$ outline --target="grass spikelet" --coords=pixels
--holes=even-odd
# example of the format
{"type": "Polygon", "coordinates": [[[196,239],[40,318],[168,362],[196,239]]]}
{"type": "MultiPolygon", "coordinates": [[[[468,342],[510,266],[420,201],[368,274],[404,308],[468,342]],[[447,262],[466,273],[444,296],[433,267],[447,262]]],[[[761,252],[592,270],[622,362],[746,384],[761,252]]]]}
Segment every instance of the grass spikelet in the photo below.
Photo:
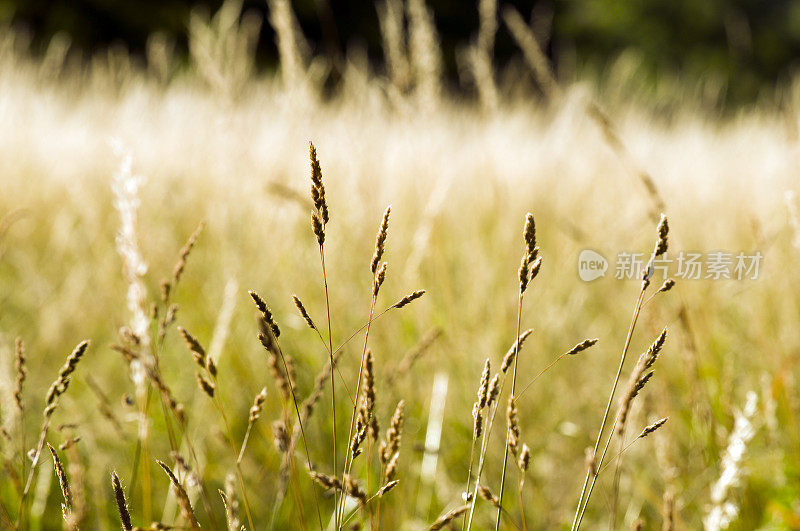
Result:
{"type": "Polygon", "coordinates": [[[44,413],[45,417],[49,417],[57,405],[59,397],[65,393],[70,383],[70,376],[74,371],[78,363],[88,348],[89,342],[83,341],[75,347],[60,370],[58,377],[50,387],[46,396],[46,407],[44,413]]]}
{"type": "Polygon", "coordinates": [[[662,427],[669,420],[669,416],[664,418],[660,419],[653,423],[645,427],[641,433],[636,437],[639,439],[646,437],[653,433],[662,427]]]}
{"type": "Polygon", "coordinates": [[[518,352],[522,347],[525,341],[533,331],[533,329],[529,329],[521,333],[519,337],[510,348],[504,357],[501,364],[501,370],[504,374],[512,364],[518,352]]]}
{"type": "MultiPolygon", "coordinates": [[[[311,172],[310,177],[312,182],[311,195],[315,208],[320,216],[319,220],[322,227],[329,222],[329,216],[324,185],[322,179],[322,172],[320,163],[317,157],[316,149],[312,142],[309,142],[309,153],[311,172]]],[[[324,238],[324,228],[323,230],[323,240],[324,238]]]]}
{"type": "Polygon", "coordinates": [[[314,471],[308,471],[313,480],[321,486],[326,489],[331,489],[342,490],[342,483],[338,478],[314,471]]]}
{"type": "Polygon", "coordinates": [[[407,305],[423,296],[425,294],[425,290],[417,290],[406,296],[402,298],[391,307],[398,309],[402,308],[407,305]]]}
{"type": "Polygon", "coordinates": [[[238,502],[236,497],[235,480],[233,474],[227,474],[225,481],[225,491],[218,490],[225,508],[226,520],[228,531],[241,531],[241,523],[238,512],[238,502]]]}
{"type": "Polygon", "coordinates": [[[200,389],[211,398],[213,398],[215,393],[215,387],[213,383],[208,380],[199,372],[196,372],[196,378],[197,382],[200,389]]]}
{"type": "MultiPolygon", "coordinates": [[[[172,283],[172,287],[178,284],[179,281],[185,268],[187,259],[195,245],[198,238],[204,227],[204,223],[201,222],[186,242],[179,252],[179,259],[173,270],[172,283]]],[[[167,296],[169,291],[167,289],[167,296]]]]}
{"type": "Polygon", "coordinates": [[[500,392],[501,383],[500,378],[500,373],[496,373],[492,379],[489,384],[488,390],[487,403],[487,407],[491,407],[498,397],[500,392]]]}
{"type": "Polygon", "coordinates": [[[487,405],[489,386],[489,380],[491,369],[490,359],[487,358],[484,365],[479,384],[477,395],[477,403],[480,410],[487,405]]]}
{"type": "Polygon", "coordinates": [[[639,373],[635,379],[632,379],[626,391],[621,398],[616,421],[616,434],[623,435],[629,411],[634,400],[653,375],[653,371],[642,375],[639,373]]]}
{"type": "Polygon", "coordinates": [[[659,289],[655,292],[658,293],[662,293],[666,292],[670,290],[675,286],[676,282],[674,279],[670,278],[666,279],[659,289]]]}
{"type": "Polygon", "coordinates": [[[657,256],[663,255],[668,250],[668,239],[669,227],[667,217],[662,213],[657,229],[658,235],[658,239],[654,249],[654,255],[657,256]]]}
{"type": "Polygon", "coordinates": [[[116,472],[115,471],[111,473],[111,484],[115,495],[115,499],[123,531],[132,531],[132,524],[123,488],[116,472]]]}
{"type": "Polygon", "coordinates": [[[389,481],[393,480],[397,470],[397,466],[399,461],[399,452],[396,452],[386,465],[384,473],[384,481],[389,481]]]}
{"type": "Polygon", "coordinates": [[[30,489],[39,459],[43,450],[50,424],[51,418],[58,405],[60,397],[67,391],[70,381],[70,377],[87,349],[90,342],[84,340],[75,347],[60,370],[58,376],[47,392],[43,414],[44,420],[40,431],[38,443],[32,453],[32,461],[20,500],[20,509],[18,513],[18,519],[21,514],[25,499],[30,489]]]}
{"type": "Polygon", "coordinates": [[[518,456],[518,451],[520,432],[518,413],[515,397],[513,395],[509,397],[507,409],[507,420],[508,430],[507,447],[514,456],[518,456]]]}
{"type": "Polygon", "coordinates": [[[575,355],[589,348],[597,343],[600,340],[596,338],[594,339],[587,339],[577,344],[564,354],[568,356],[571,355],[575,355]]]}
{"type": "Polygon", "coordinates": [[[316,326],[302,302],[298,297],[298,296],[293,294],[292,297],[293,301],[299,312],[301,316],[309,327],[314,330],[318,330],[316,326]]]}
{"type": "Polygon", "coordinates": [[[248,422],[251,424],[255,422],[259,417],[262,410],[263,404],[268,394],[265,386],[256,396],[254,400],[253,406],[250,408],[248,422]]]}
{"type": "Polygon", "coordinates": [[[206,352],[198,340],[182,327],[178,327],[179,332],[183,338],[192,354],[195,363],[202,368],[206,368],[206,352]]]}
{"type": "Polygon", "coordinates": [[[474,421],[473,436],[473,440],[477,440],[480,436],[482,432],[483,420],[483,412],[479,404],[479,402],[475,402],[473,406],[473,411],[472,413],[474,421]]]}
{"type": "Polygon", "coordinates": [[[487,501],[494,507],[499,509],[501,507],[499,498],[487,487],[483,485],[479,485],[478,490],[479,494],[483,499],[487,501]]]}
{"type": "Polygon", "coordinates": [[[379,264],[385,250],[385,245],[388,229],[388,225],[391,208],[391,205],[385,210],[379,231],[376,237],[375,250],[371,262],[370,269],[374,276],[377,272],[379,264]]]}
{"type": "Polygon", "coordinates": [[[365,505],[368,500],[367,494],[356,479],[354,479],[350,474],[344,475],[344,488],[346,493],[358,501],[360,505],[365,505]]]}
{"type": "Polygon", "coordinates": [[[645,354],[643,362],[643,370],[646,370],[652,367],[657,360],[665,342],[667,335],[667,328],[664,328],[660,334],[650,346],[645,354]]]}
{"type": "Polygon", "coordinates": [[[262,314],[263,319],[271,329],[277,339],[280,335],[280,330],[271,311],[264,301],[256,292],[251,290],[249,293],[257,307],[262,314]]]}
{"type": "Polygon", "coordinates": [[[389,428],[387,429],[385,441],[382,443],[379,457],[382,464],[387,464],[399,449],[401,441],[403,423],[404,419],[404,400],[400,400],[391,419],[389,428]]]}
{"type": "Polygon", "coordinates": [[[536,245],[536,231],[534,217],[532,213],[527,213],[523,234],[526,245],[526,253],[531,259],[535,259],[538,252],[536,245]]]}
{"type": "Polygon", "coordinates": [[[27,374],[25,348],[21,338],[16,338],[15,343],[15,366],[16,376],[13,394],[16,405],[20,412],[24,412],[24,403],[22,395],[23,385],[27,374]]]}
{"type": "Polygon", "coordinates": [[[393,489],[399,484],[399,480],[392,480],[387,483],[380,488],[377,493],[377,496],[382,497],[393,489]]]}
{"type": "Polygon", "coordinates": [[[69,525],[71,518],[71,514],[73,507],[73,499],[68,478],[56,450],[48,443],[47,446],[53,458],[54,471],[59,483],[60,488],[64,499],[64,519],[69,525]]]}
{"type": "Polygon", "coordinates": [[[276,447],[280,453],[286,453],[290,444],[288,432],[285,423],[282,421],[275,421],[272,425],[273,435],[276,447]]]}
{"type": "Polygon", "coordinates": [[[379,426],[374,411],[376,398],[375,385],[374,359],[372,352],[368,349],[365,359],[364,386],[363,403],[362,402],[364,423],[368,426],[370,437],[374,440],[378,439],[379,426]]]}
{"type": "Polygon", "coordinates": [[[429,531],[436,531],[442,529],[449,524],[454,520],[469,510],[470,506],[469,504],[466,504],[455,508],[449,511],[440,517],[429,527],[429,531]]]}
{"type": "Polygon", "coordinates": [[[158,464],[165,472],[169,478],[175,492],[181,514],[184,520],[189,524],[191,529],[200,529],[199,523],[197,520],[189,498],[186,491],[182,485],[167,464],[161,461],[157,460],[158,464]]]}
{"type": "Polygon", "coordinates": [[[372,292],[373,298],[377,297],[379,290],[385,279],[387,267],[387,263],[383,262],[380,266],[375,275],[373,283],[373,288],[372,292]]]}
{"type": "Polygon", "coordinates": [[[530,449],[527,444],[523,444],[518,460],[518,466],[522,472],[527,472],[530,464],[531,454],[530,449]]]}
{"type": "Polygon", "coordinates": [[[321,248],[324,244],[325,240],[325,232],[324,225],[318,213],[316,212],[311,213],[312,229],[314,233],[317,238],[318,244],[321,248]]]}

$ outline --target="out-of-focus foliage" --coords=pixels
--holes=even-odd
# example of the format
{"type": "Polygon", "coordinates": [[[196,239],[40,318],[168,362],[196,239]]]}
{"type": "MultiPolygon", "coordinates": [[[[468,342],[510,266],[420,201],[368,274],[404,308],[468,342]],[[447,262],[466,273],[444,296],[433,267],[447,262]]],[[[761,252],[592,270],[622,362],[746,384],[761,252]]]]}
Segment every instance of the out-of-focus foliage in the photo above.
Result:
{"type": "MultiPolygon", "coordinates": [[[[537,34],[563,77],[572,77],[587,68],[601,71],[626,50],[638,62],[636,76],[653,89],[660,78],[677,76],[689,80],[704,79],[723,93],[726,103],[750,103],[759,97],[762,88],[791,76],[800,52],[800,4],[787,0],[757,2],[752,0],[692,1],[637,0],[622,2],[614,0],[513,0],[500,3],[500,7],[513,4],[537,30],[537,34]]],[[[43,51],[57,32],[69,36],[74,48],[88,54],[119,44],[142,56],[152,33],[161,33],[175,43],[183,58],[188,57],[190,25],[186,23],[192,11],[216,12],[223,3],[219,0],[81,0],[1,0],[0,19],[30,29],[35,47],[43,51]]],[[[293,0],[292,7],[315,52],[330,56],[337,74],[343,73],[346,50],[354,45],[364,48],[375,64],[383,62],[376,4],[370,1],[293,0]]],[[[434,10],[448,79],[457,81],[459,47],[477,32],[477,12],[456,0],[432,0],[427,3],[434,10]]],[[[263,23],[258,39],[258,62],[263,68],[278,64],[272,27],[263,23]]],[[[496,61],[504,65],[518,53],[507,30],[501,26],[495,50],[496,61]]],[[[266,19],[268,10],[266,1],[246,0],[243,9],[266,19]]]]}

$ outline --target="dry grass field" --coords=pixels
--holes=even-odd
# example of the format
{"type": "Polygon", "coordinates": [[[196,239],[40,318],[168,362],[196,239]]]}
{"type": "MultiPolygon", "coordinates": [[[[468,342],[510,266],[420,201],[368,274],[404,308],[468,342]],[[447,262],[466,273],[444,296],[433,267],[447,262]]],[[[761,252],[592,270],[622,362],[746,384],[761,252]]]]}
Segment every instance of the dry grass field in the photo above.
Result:
{"type": "MultiPolygon", "coordinates": [[[[120,51],[81,64],[64,59],[65,43],[54,41],[43,60],[30,58],[22,35],[4,31],[0,53],[0,399],[3,471],[0,477],[0,528],[33,529],[186,529],[427,528],[451,510],[452,528],[565,529],[575,522],[580,497],[583,528],[706,529],[795,529],[800,527],[800,274],[800,188],[799,91],[731,114],[713,111],[691,87],[670,86],[668,111],[649,104],[624,72],[624,61],[602,82],[579,79],[555,83],[523,28],[515,26],[534,76],[523,63],[504,70],[491,63],[492,12],[468,55],[477,98],[456,97],[440,83],[435,38],[422,0],[407,0],[408,38],[402,36],[402,1],[380,4],[389,68],[377,72],[354,50],[338,88],[323,89],[328,66],[305,50],[286,1],[270,0],[271,22],[278,31],[282,66],[276,74],[256,74],[251,61],[253,21],[230,2],[214,19],[192,18],[191,64],[176,64],[162,40],[151,40],[147,68],[120,51]],[[638,253],[646,264],[657,242],[660,212],[667,215],[671,289],[656,294],[665,279],[657,269],[642,299],[642,274],[617,280],[618,253],[638,253]],[[730,278],[716,278],[707,262],[698,280],[677,276],[680,253],[731,253],[730,278]],[[607,275],[588,283],[579,276],[578,257],[587,248],[609,259],[607,275]],[[762,255],[757,278],[736,279],[736,255],[762,255]],[[115,471],[131,521],[120,520],[111,474],[115,471]],[[389,204],[388,234],[375,263],[376,237],[389,204]],[[655,366],[648,350],[664,328],[668,330],[655,366]],[[324,190],[309,163],[309,140],[315,145],[324,190]],[[391,305],[420,288],[426,294],[399,309],[391,305]],[[485,388],[496,373],[503,389],[494,400],[485,388]],[[593,337],[598,344],[572,355],[561,354],[593,337]],[[534,329],[517,353],[511,346],[526,329],[534,329]],[[647,425],[669,417],[655,432],[636,438],[647,425]],[[301,300],[314,329],[297,310],[292,295],[301,300]],[[330,352],[337,356],[331,401],[330,352]],[[586,477],[594,487],[589,498],[580,494],[586,477]],[[474,441],[475,411],[482,421],[481,435],[474,441]],[[643,185],[642,171],[651,176],[656,192],[643,185]],[[65,361],[83,339],[90,344],[65,361]],[[248,290],[267,302],[261,311],[248,290]],[[520,277],[532,276],[521,296],[520,277]]],[[[515,27],[513,14],[493,21],[515,27]]]]}

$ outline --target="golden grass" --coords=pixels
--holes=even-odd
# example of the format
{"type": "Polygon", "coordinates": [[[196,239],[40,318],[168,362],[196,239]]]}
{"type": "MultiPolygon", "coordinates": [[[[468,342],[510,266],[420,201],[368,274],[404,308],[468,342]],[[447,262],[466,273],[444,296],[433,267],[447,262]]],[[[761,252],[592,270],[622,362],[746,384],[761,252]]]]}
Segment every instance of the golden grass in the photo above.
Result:
{"type": "Polygon", "coordinates": [[[126,58],[105,58],[80,73],[63,64],[58,77],[3,41],[0,107],[8,127],[0,136],[0,282],[4,286],[0,336],[4,478],[0,483],[0,527],[50,528],[64,525],[60,503],[37,459],[45,444],[65,448],[63,478],[77,488],[72,464],[83,468],[86,498],[83,526],[238,528],[241,520],[254,529],[340,525],[486,528],[607,526],[612,512],[601,500],[614,496],[617,527],[695,528],[728,499],[737,504],[736,526],[796,528],[798,412],[795,368],[800,345],[796,234],[783,196],[797,187],[796,93],[787,93],[787,110],[752,108],[731,119],[705,114],[689,101],[664,120],[635,104],[595,98],[587,83],[553,78],[521,18],[509,10],[502,17],[525,49],[549,100],[532,103],[523,73],[486,68],[494,37],[493,2],[481,1],[481,30],[468,55],[481,103],[451,99],[440,82],[429,11],[422,1],[410,4],[411,40],[405,39],[402,1],[381,5],[381,26],[392,57],[387,78],[351,66],[341,94],[324,98],[316,85],[320,59],[307,57],[286,2],[271,2],[284,58],[281,83],[214,54],[214,34],[235,26],[246,49],[246,22],[219,16],[209,34],[195,18],[193,55],[209,62],[167,76],[140,71],[126,58]],[[584,284],[575,271],[579,251],[592,248],[612,260],[618,251],[649,251],[657,216],[664,209],[671,216],[657,230],[651,258],[668,251],[761,251],[765,256],[759,280],[613,279],[613,262],[605,278],[584,284]],[[122,264],[115,245],[120,219],[110,181],[120,162],[107,143],[110,136],[122,138],[131,155],[130,175],[144,175],[126,253],[136,250],[148,269],[122,264]],[[80,347],[46,396],[60,352],[81,337],[92,337],[91,357],[76,368],[80,347]],[[440,372],[448,377],[443,423],[429,422],[431,383],[440,372]],[[667,324],[671,333],[654,376],[647,345],[667,324]],[[514,396],[507,437],[492,424],[514,396]],[[230,281],[252,287],[258,322],[246,293],[225,294],[230,281]],[[212,333],[226,298],[232,300],[230,324],[212,333]],[[752,416],[737,414],[750,390],[760,398],[752,416]],[[726,466],[739,480],[711,493],[726,466]],[[746,441],[746,453],[724,459],[736,441],[746,441]],[[646,352],[639,364],[631,366],[627,351],[646,352]],[[509,86],[525,97],[500,98],[509,86]]]}

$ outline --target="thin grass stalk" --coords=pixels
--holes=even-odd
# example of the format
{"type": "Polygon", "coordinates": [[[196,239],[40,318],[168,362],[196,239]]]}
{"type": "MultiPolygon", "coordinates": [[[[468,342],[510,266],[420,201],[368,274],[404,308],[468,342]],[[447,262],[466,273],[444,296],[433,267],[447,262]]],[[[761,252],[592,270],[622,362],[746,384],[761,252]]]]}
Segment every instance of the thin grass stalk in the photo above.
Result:
{"type": "MultiPolygon", "coordinates": [[[[251,529],[256,529],[253,522],[250,506],[240,464],[238,460],[238,453],[236,450],[232,432],[218,393],[214,393],[212,399],[219,412],[225,426],[228,440],[235,463],[236,471],[242,492],[242,498],[244,505],[247,518],[251,529]]],[[[218,387],[215,375],[213,378],[215,387],[218,387]]]]}
{"type": "MultiPolygon", "coordinates": [[[[308,448],[308,444],[304,429],[302,418],[296,397],[295,390],[295,385],[293,381],[281,347],[279,341],[273,336],[273,340],[276,346],[288,380],[292,398],[299,425],[304,446],[307,465],[311,471],[311,463],[308,448]]],[[[318,517],[318,521],[321,530],[323,526],[317,493],[316,484],[312,480],[316,510],[318,517]]],[[[272,331],[267,332],[272,336],[272,331]]],[[[294,460],[290,458],[291,462],[294,460]]]]}
{"type": "MultiPolygon", "coordinates": [[[[373,320],[377,295],[374,290],[371,299],[369,317],[367,323],[365,336],[355,393],[355,401],[351,415],[349,431],[347,441],[351,440],[357,413],[358,399],[361,387],[365,359],[371,325],[373,320]]],[[[349,446],[346,451],[343,476],[349,474],[352,464],[352,458],[350,458],[348,463],[348,458],[352,453],[349,446]]],[[[342,519],[344,516],[344,502],[346,495],[343,491],[340,501],[342,515],[342,519]]],[[[373,283],[377,274],[373,273],[373,283]]]]}
{"type": "MultiPolygon", "coordinates": [[[[511,396],[514,397],[516,382],[520,343],[521,320],[523,297],[523,291],[520,290],[518,300],[517,323],[514,364],[512,375],[511,396]]],[[[506,468],[509,450],[507,442],[510,429],[510,426],[507,426],[505,446],[501,480],[501,484],[499,496],[499,505],[496,518],[495,527],[495,531],[499,530],[502,509],[502,505],[506,473],[506,468]]]]}
{"type": "Polygon", "coordinates": [[[478,471],[477,471],[474,490],[470,496],[471,502],[469,502],[469,512],[467,520],[467,530],[471,529],[472,522],[474,514],[474,508],[476,504],[480,479],[484,468],[487,449],[497,410],[499,406],[499,398],[502,394],[504,388],[506,376],[504,372],[503,374],[500,386],[500,389],[494,402],[494,407],[488,424],[484,431],[479,458],[478,471]]]}
{"type": "MultiPolygon", "coordinates": [[[[332,342],[332,332],[330,310],[329,293],[325,263],[324,245],[320,242],[319,246],[326,303],[326,312],[328,331],[330,367],[331,396],[332,402],[332,424],[333,440],[332,444],[333,454],[333,465],[334,475],[337,468],[337,459],[336,442],[337,438],[336,431],[336,407],[334,373],[335,363],[332,342]]],[[[337,531],[338,529],[338,509],[337,492],[334,490],[334,519],[337,531]]],[[[343,499],[344,494],[340,495],[343,499]]]]}
{"type": "MultiPolygon", "coordinates": [[[[597,455],[602,438],[609,415],[614,396],[617,389],[632,337],[641,309],[647,285],[643,283],[636,302],[628,332],[626,338],[620,358],[620,362],[611,389],[597,438],[594,447],[594,455],[597,455]]],[[[597,478],[597,471],[593,474],[589,468],[586,475],[576,511],[571,528],[574,531],[579,529],[583,514],[587,505],[597,478]],[[591,487],[588,486],[590,478],[592,478],[591,487]],[[584,495],[586,498],[584,502],[584,495]]],[[[602,456],[600,462],[597,464],[596,469],[600,468],[602,464],[602,456]]],[[[603,458],[608,447],[608,442],[603,452],[603,458]]],[[[611,434],[613,437],[613,428],[611,434]]],[[[608,440],[610,441],[611,435],[608,440]]]]}

